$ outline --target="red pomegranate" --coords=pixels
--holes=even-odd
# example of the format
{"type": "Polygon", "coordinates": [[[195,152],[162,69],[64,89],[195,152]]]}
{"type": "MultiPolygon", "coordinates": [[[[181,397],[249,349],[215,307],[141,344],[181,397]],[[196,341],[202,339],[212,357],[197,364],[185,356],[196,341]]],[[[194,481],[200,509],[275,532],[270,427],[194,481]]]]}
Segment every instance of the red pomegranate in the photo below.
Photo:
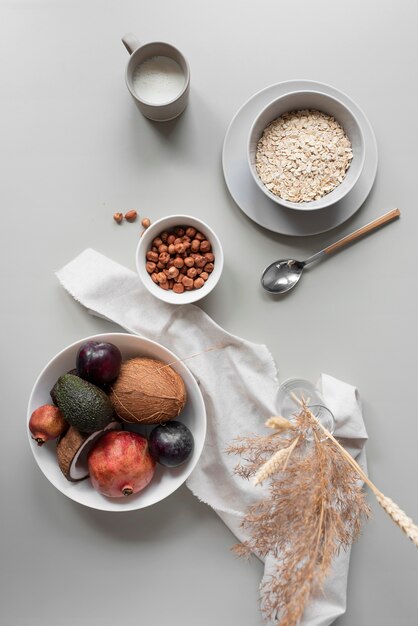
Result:
{"type": "Polygon", "coordinates": [[[147,439],[136,433],[125,431],[110,431],[103,435],[89,453],[88,464],[92,485],[96,490],[106,496],[113,497],[129,496],[142,490],[152,479],[155,469],[155,462],[150,454],[147,439]]]}
{"type": "Polygon", "coordinates": [[[64,432],[67,428],[68,424],[57,407],[53,405],[45,404],[33,411],[29,423],[29,428],[33,439],[37,442],[39,446],[43,445],[47,440],[56,438],[64,432]]]}

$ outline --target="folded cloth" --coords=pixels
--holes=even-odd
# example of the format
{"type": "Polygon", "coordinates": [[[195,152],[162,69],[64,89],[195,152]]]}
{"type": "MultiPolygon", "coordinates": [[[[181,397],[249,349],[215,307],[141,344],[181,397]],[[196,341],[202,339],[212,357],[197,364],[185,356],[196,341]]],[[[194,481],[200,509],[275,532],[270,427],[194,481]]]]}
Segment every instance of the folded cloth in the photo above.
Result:
{"type": "MultiPolygon", "coordinates": [[[[187,365],[198,380],[206,404],[208,423],[206,440],[200,460],[187,482],[187,486],[199,499],[212,507],[241,542],[247,537],[240,524],[246,508],[265,495],[267,487],[255,487],[232,472],[237,460],[225,454],[225,450],[236,436],[265,432],[264,420],[278,412],[277,401],[278,383],[276,366],[267,346],[255,344],[226,332],[196,305],[176,306],[159,301],[144,288],[137,274],[91,249],[87,249],[57,273],[58,278],[65,289],[92,314],[112,320],[128,331],[161,343],[182,359],[198,353],[203,354],[187,360],[187,365]],[[209,348],[222,345],[221,349],[204,353],[209,348]]],[[[364,468],[365,456],[364,446],[367,436],[362,417],[358,394],[355,388],[328,375],[322,375],[318,384],[327,405],[334,414],[336,425],[335,434],[364,468]]],[[[349,552],[341,551],[334,563],[332,573],[326,582],[323,595],[311,601],[305,611],[302,626],[327,626],[345,611],[349,552]]],[[[264,576],[269,576],[274,567],[273,558],[266,558],[264,576]]]]}

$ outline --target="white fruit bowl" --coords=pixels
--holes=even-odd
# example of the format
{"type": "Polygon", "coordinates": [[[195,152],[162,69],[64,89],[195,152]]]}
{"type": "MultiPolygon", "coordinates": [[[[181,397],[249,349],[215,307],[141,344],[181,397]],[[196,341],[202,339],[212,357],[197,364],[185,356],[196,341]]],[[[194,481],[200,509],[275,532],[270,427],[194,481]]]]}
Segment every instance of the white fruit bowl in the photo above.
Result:
{"type": "MultiPolygon", "coordinates": [[[[186,405],[176,420],[185,424],[191,430],[194,440],[194,448],[191,456],[184,465],[171,469],[163,467],[157,463],[155,474],[149,485],[142,491],[131,496],[119,498],[107,498],[93,489],[89,478],[75,483],[68,481],[59,468],[56,455],[56,441],[49,441],[40,447],[32,438],[27,426],[29,442],[36,461],[46,478],[62,493],[74,501],[94,509],[119,512],[144,508],[162,500],[171,494],[182,485],[191,473],[197,463],[203,448],[206,432],[206,413],[203,398],[197,383],[190,371],[172,352],[156,342],[134,335],[123,333],[108,333],[95,335],[84,338],[68,346],[51,359],[39,375],[33,387],[29,400],[27,414],[27,425],[33,410],[44,404],[51,404],[50,391],[59,377],[75,367],[75,360],[78,349],[85,341],[94,340],[113,343],[120,349],[123,359],[142,356],[158,359],[170,364],[183,379],[187,393],[186,405]]],[[[146,436],[154,426],[135,426],[128,424],[129,429],[146,436]]]]}

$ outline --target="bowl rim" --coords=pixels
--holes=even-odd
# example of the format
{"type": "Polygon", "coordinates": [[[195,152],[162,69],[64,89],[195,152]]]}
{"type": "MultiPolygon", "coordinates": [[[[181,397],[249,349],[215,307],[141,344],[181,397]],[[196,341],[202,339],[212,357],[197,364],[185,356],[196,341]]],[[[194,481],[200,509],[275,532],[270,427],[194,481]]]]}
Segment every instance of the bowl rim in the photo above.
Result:
{"type": "Polygon", "coordinates": [[[224,258],[223,250],[221,242],[218,236],[212,228],[205,222],[199,218],[191,215],[181,214],[170,214],[170,215],[162,217],[155,221],[145,230],[138,243],[136,248],[135,257],[136,268],[143,285],[151,294],[165,303],[177,305],[191,304],[207,296],[215,287],[219,281],[223,270],[224,258]],[[145,264],[140,259],[140,255],[144,249],[148,246],[149,242],[155,236],[155,231],[160,229],[169,221],[174,219],[178,220],[180,225],[187,225],[188,220],[198,224],[202,231],[207,234],[211,244],[215,243],[216,251],[214,269],[207,281],[201,289],[197,289],[179,294],[175,294],[175,300],[166,296],[167,292],[158,287],[154,284],[145,268],[145,264]]]}
{"type": "Polygon", "coordinates": [[[365,148],[364,135],[358,119],[356,115],[349,106],[336,97],[318,89],[294,89],[278,97],[274,98],[265,106],[259,112],[252,123],[248,134],[247,143],[247,162],[252,176],[255,182],[260,189],[267,197],[280,206],[287,208],[304,212],[319,211],[339,202],[350,192],[358,181],[363,169],[365,160],[365,148]],[[295,94],[314,94],[323,96],[328,99],[336,102],[349,113],[355,122],[361,139],[361,161],[357,173],[343,194],[338,198],[325,200],[333,193],[330,192],[318,200],[314,200],[308,203],[294,203],[281,198],[270,192],[262,182],[252,164],[250,156],[250,147],[255,126],[262,115],[273,103],[295,94]],[[320,203],[320,206],[311,206],[315,202],[320,203]]]}
{"type": "MultiPolygon", "coordinates": [[[[46,363],[36,378],[31,390],[27,404],[26,425],[26,430],[30,448],[37,465],[45,478],[61,493],[74,502],[91,509],[117,513],[138,510],[155,505],[169,497],[185,483],[195,468],[202,454],[207,434],[207,415],[205,402],[199,385],[194,375],[182,359],[161,343],[130,332],[106,332],[87,336],[76,340],[59,351],[46,363]],[[194,460],[189,466],[182,479],[174,489],[161,498],[144,505],[133,499],[131,504],[124,499],[124,505],[119,508],[114,508],[103,506],[98,506],[84,502],[80,499],[73,497],[73,489],[65,491],[55,484],[50,476],[44,472],[36,452],[38,448],[34,443],[28,426],[31,415],[31,407],[35,393],[42,377],[53,362],[69,350],[74,349],[85,341],[98,340],[114,341],[117,346],[117,338],[122,336],[134,338],[145,343],[151,347],[155,346],[167,353],[174,360],[175,364],[179,363],[188,373],[192,385],[199,401],[202,431],[202,435],[199,448],[194,460]]],[[[110,502],[118,504],[119,498],[107,498],[103,495],[103,503],[110,502]]],[[[69,482],[69,486],[78,484],[69,482]]]]}

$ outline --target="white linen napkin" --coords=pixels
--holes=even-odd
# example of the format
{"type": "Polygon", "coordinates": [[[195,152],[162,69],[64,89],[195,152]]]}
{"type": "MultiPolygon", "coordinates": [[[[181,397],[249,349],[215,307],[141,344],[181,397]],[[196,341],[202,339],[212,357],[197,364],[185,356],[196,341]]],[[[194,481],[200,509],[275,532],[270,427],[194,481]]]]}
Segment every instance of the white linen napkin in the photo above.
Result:
{"type": "MultiPolygon", "coordinates": [[[[240,524],[245,510],[266,492],[267,487],[256,487],[232,473],[238,458],[226,456],[225,450],[237,435],[265,432],[264,422],[270,416],[278,413],[277,400],[278,382],[275,362],[266,346],[255,344],[230,334],[217,325],[211,318],[195,305],[176,306],[159,301],[144,288],[137,274],[91,249],[87,249],[56,274],[64,288],[93,314],[114,321],[128,331],[162,343],[181,359],[221,344],[223,348],[187,360],[187,365],[198,380],[206,404],[208,423],[206,440],[200,460],[187,482],[187,486],[199,499],[212,507],[240,541],[246,538],[240,524]]],[[[357,389],[328,375],[322,375],[319,382],[326,403],[334,415],[336,423],[335,433],[354,457],[365,467],[364,443],[367,439],[357,389]]],[[[313,600],[305,610],[302,626],[327,626],[345,611],[349,553],[342,550],[334,563],[332,575],[327,580],[323,595],[313,600]]],[[[268,576],[273,567],[272,559],[266,558],[264,576],[268,576]]]]}

